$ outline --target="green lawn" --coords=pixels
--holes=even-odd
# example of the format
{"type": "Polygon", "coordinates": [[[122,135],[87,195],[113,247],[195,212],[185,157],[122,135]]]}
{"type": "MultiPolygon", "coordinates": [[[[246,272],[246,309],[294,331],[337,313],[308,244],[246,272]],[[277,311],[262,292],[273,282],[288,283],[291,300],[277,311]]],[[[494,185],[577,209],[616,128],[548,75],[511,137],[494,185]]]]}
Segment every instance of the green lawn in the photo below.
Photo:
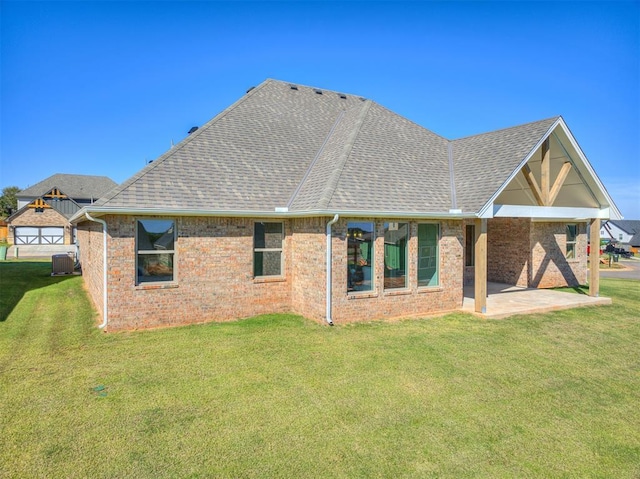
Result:
{"type": "Polygon", "coordinates": [[[614,305],[489,321],[462,314],[427,319],[328,327],[291,315],[264,316],[238,322],[138,332],[105,334],[99,331],[80,277],[49,277],[50,263],[0,262],[0,477],[118,477],[347,478],[356,477],[505,477],[640,478],[640,282],[601,279],[601,293],[614,298],[614,305]]]}

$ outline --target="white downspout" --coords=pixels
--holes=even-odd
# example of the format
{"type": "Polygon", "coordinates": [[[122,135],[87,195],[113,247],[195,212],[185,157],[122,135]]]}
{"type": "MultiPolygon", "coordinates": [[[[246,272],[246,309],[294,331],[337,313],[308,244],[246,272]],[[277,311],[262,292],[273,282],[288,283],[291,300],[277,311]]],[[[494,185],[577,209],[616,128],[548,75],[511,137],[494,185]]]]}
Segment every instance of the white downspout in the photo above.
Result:
{"type": "Polygon", "coordinates": [[[332,220],[329,221],[326,226],[326,322],[333,327],[332,315],[331,317],[332,307],[332,233],[331,226],[339,220],[339,214],[335,214],[332,220]]]}
{"type": "Polygon", "coordinates": [[[106,327],[108,322],[107,311],[108,311],[107,306],[107,226],[106,221],[100,219],[96,219],[90,216],[89,212],[85,212],[85,215],[88,220],[102,224],[103,228],[103,321],[99,328],[102,329],[106,327]]]}

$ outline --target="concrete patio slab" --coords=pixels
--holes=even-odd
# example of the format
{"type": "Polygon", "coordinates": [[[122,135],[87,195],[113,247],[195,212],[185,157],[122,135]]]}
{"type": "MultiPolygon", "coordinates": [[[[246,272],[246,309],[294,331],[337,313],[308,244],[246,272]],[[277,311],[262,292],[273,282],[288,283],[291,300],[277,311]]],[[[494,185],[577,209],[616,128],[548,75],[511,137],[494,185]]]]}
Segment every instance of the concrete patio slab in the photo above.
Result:
{"type": "Polygon", "coordinates": [[[527,288],[498,283],[487,283],[487,313],[475,313],[474,308],[474,285],[465,286],[462,310],[487,319],[499,319],[518,314],[527,314],[540,313],[577,307],[607,305],[612,304],[611,298],[601,297],[591,297],[587,295],[544,289],[527,288]]]}

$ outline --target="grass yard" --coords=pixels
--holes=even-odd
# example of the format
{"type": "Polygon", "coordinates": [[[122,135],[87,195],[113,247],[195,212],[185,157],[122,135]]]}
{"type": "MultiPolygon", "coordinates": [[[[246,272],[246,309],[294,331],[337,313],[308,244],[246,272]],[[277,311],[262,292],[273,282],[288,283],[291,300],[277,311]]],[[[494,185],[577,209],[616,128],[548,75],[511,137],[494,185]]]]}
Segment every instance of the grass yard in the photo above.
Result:
{"type": "Polygon", "coordinates": [[[601,279],[601,294],[613,297],[614,306],[571,310],[492,321],[459,314],[427,319],[327,327],[293,315],[272,315],[236,322],[140,332],[106,334],[97,330],[95,315],[82,287],[82,277],[49,277],[50,262],[0,262],[0,477],[131,478],[159,477],[300,478],[505,477],[640,478],[640,282],[601,279]]]}

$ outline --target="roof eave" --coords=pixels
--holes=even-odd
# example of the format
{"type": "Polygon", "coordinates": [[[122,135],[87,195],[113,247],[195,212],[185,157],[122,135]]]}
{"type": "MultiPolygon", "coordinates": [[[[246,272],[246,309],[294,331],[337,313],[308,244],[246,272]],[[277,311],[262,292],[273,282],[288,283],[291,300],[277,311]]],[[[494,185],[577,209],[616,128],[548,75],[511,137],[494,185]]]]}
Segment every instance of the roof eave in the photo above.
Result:
{"type": "Polygon", "coordinates": [[[470,212],[463,212],[458,210],[445,212],[416,211],[376,211],[329,209],[319,209],[288,211],[279,208],[272,211],[264,210],[208,210],[152,208],[97,207],[85,206],[70,218],[70,223],[77,223],[82,222],[86,212],[95,217],[110,215],[155,216],[239,217],[283,218],[297,218],[339,215],[345,217],[399,219],[403,218],[428,219],[458,219],[475,218],[477,214],[470,212]]]}

